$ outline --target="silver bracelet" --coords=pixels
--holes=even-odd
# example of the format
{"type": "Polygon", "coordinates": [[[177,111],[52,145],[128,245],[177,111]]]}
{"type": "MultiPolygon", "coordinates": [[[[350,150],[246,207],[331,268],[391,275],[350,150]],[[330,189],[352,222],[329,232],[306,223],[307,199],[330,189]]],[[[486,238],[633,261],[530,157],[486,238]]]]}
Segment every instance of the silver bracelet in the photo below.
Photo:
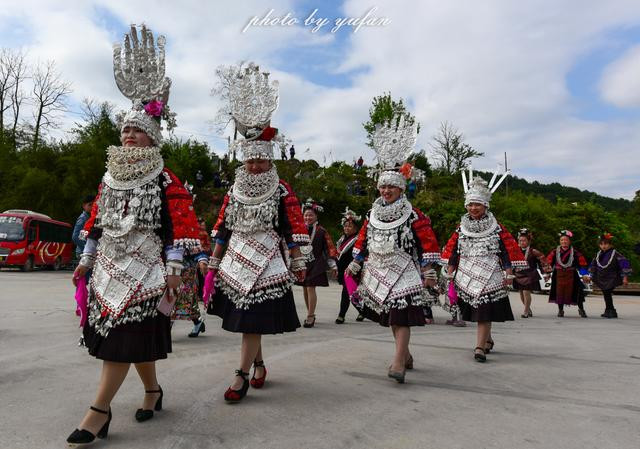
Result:
{"type": "Polygon", "coordinates": [[[213,256],[212,255],[209,259],[208,264],[208,268],[212,270],[216,270],[219,268],[221,261],[221,259],[213,256]]]}
{"type": "Polygon", "coordinates": [[[361,265],[354,260],[347,267],[350,272],[354,274],[358,274],[362,268],[361,265]]]}
{"type": "Polygon", "coordinates": [[[166,264],[166,268],[168,276],[169,275],[180,276],[182,272],[183,266],[183,265],[180,261],[174,260],[168,260],[166,264]]]}
{"type": "Polygon", "coordinates": [[[516,278],[516,276],[512,274],[508,274],[510,275],[506,275],[506,279],[508,280],[512,280],[516,278]]]}
{"type": "Polygon", "coordinates": [[[306,259],[303,255],[302,257],[297,257],[292,259],[290,268],[293,272],[305,270],[306,268],[306,259]]]}
{"type": "Polygon", "coordinates": [[[424,271],[423,272],[423,278],[426,279],[431,279],[436,280],[437,278],[437,273],[435,269],[431,268],[424,271]]]}
{"type": "Polygon", "coordinates": [[[337,269],[337,265],[335,260],[333,259],[328,259],[328,265],[331,270],[337,269]]]}
{"type": "Polygon", "coordinates": [[[88,253],[83,253],[80,258],[79,265],[81,265],[89,269],[93,268],[95,262],[96,256],[88,253]]]}

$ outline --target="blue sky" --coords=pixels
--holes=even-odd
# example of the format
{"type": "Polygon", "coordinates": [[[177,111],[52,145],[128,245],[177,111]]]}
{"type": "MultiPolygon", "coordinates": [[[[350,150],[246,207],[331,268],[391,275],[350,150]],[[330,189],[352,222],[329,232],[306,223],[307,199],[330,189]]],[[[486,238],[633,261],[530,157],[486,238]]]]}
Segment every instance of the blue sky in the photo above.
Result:
{"type": "Polygon", "coordinates": [[[274,117],[275,124],[300,148],[310,148],[308,156],[323,162],[330,153],[350,162],[362,154],[368,163],[374,163],[374,155],[366,146],[362,123],[366,120],[372,97],[387,92],[403,98],[423,126],[416,147],[428,150],[441,122],[447,121],[464,133],[466,142],[486,155],[473,163],[480,169],[494,168],[507,151],[510,165],[518,176],[542,182],[558,182],[616,197],[632,198],[640,183],[636,168],[640,163],[636,142],[640,142],[640,2],[629,0],[584,0],[515,2],[501,0],[444,2],[431,0],[421,2],[381,0],[373,4],[366,0],[316,1],[274,0],[268,4],[253,0],[241,2],[224,0],[214,3],[197,1],[61,0],[57,2],[0,0],[0,38],[3,46],[26,51],[32,64],[48,59],[55,60],[62,77],[72,82],[74,92],[68,100],[70,114],[60,118],[61,129],[48,132],[52,138],[63,136],[76,122],[83,97],[112,102],[120,109],[128,106],[115,86],[111,69],[111,44],[121,39],[131,23],[145,23],[155,32],[167,35],[167,73],[173,80],[170,104],[178,114],[177,136],[207,141],[217,153],[225,150],[225,135],[218,135],[211,122],[219,105],[209,94],[215,82],[215,67],[244,60],[257,61],[280,81],[281,106],[274,117]],[[354,34],[348,27],[332,34],[328,26],[314,34],[301,24],[293,27],[262,27],[240,32],[254,15],[261,17],[272,7],[276,17],[289,13],[302,20],[317,7],[317,16],[329,18],[360,16],[377,5],[375,16],[389,18],[388,26],[365,28],[354,34]],[[607,155],[607,165],[601,163],[603,153],[607,155]]]}
{"type": "Polygon", "coordinates": [[[640,25],[632,27],[617,27],[604,33],[602,44],[595,47],[578,59],[567,75],[566,80],[567,86],[573,98],[573,102],[576,109],[576,116],[590,120],[606,121],[612,119],[640,118],[640,108],[622,108],[609,104],[602,99],[598,88],[598,84],[606,67],[634,46],[640,44],[640,25]]]}

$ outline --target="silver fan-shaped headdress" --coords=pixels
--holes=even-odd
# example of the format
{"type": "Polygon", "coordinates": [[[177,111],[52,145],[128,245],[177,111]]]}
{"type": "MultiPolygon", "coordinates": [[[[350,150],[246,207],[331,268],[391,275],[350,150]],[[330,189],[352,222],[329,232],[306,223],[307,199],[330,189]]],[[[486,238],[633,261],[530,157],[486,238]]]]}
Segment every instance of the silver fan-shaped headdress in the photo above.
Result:
{"type": "Polygon", "coordinates": [[[308,198],[302,205],[302,212],[306,211],[306,210],[310,209],[316,213],[316,214],[324,212],[324,208],[314,200],[312,198],[308,198]]]}
{"type": "Polygon", "coordinates": [[[397,171],[406,161],[413,151],[417,138],[417,124],[405,120],[405,116],[402,114],[397,122],[395,118],[383,124],[378,124],[372,137],[373,146],[378,162],[378,167],[380,172],[378,178],[378,187],[385,185],[390,185],[398,187],[404,190],[406,186],[406,180],[404,176],[397,171]]]}
{"type": "Polygon", "coordinates": [[[234,141],[233,149],[240,150],[243,160],[254,159],[273,159],[273,139],[277,133],[276,129],[270,127],[271,118],[279,104],[279,81],[270,81],[268,72],[261,72],[259,66],[251,62],[245,66],[243,63],[233,66],[218,68],[217,73],[222,85],[216,90],[228,104],[223,107],[228,114],[233,118],[237,131],[245,138],[234,141]]]}
{"type": "Polygon", "coordinates": [[[344,212],[342,214],[341,224],[343,225],[348,221],[353,221],[354,223],[358,223],[360,222],[362,217],[361,216],[356,214],[356,212],[346,207],[344,212]]]}
{"type": "Polygon", "coordinates": [[[130,33],[125,34],[123,44],[115,43],[113,49],[113,56],[114,74],[117,86],[123,95],[132,101],[132,108],[121,119],[121,128],[132,126],[143,130],[150,138],[154,145],[159,145],[162,140],[160,119],[165,119],[168,131],[176,127],[175,114],[171,112],[167,103],[169,96],[171,82],[170,78],[165,77],[165,37],[160,35],[155,43],[153,33],[142,24],[139,35],[135,25],[131,25],[130,33]]]}
{"type": "Polygon", "coordinates": [[[490,204],[492,194],[494,193],[510,173],[510,170],[506,170],[496,182],[496,180],[499,174],[498,170],[495,171],[489,183],[488,183],[479,176],[473,176],[473,169],[469,166],[468,173],[469,178],[467,179],[465,171],[463,169],[462,174],[463,185],[465,196],[465,206],[471,203],[479,203],[488,208],[490,204]]]}

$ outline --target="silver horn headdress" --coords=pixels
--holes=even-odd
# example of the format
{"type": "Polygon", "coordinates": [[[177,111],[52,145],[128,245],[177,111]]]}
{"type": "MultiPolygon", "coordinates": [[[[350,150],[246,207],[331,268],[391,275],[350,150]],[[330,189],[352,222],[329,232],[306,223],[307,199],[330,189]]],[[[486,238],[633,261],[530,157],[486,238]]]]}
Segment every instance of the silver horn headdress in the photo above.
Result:
{"type": "Polygon", "coordinates": [[[161,128],[161,119],[165,119],[167,129],[171,130],[176,126],[175,113],[171,112],[167,103],[169,96],[171,82],[170,78],[165,77],[165,36],[159,36],[156,42],[152,32],[142,24],[139,35],[135,25],[131,25],[130,34],[125,34],[123,44],[115,43],[113,49],[113,56],[114,74],[117,86],[123,95],[132,101],[132,108],[120,118],[121,129],[127,126],[135,127],[144,131],[152,141],[154,145],[159,145],[162,141],[161,128]]]}
{"type": "Polygon", "coordinates": [[[489,184],[479,176],[473,174],[473,169],[469,166],[468,173],[469,178],[467,179],[465,171],[463,169],[462,174],[463,185],[465,196],[465,206],[471,203],[479,203],[488,208],[489,207],[492,195],[506,178],[510,174],[510,170],[506,170],[498,180],[496,181],[499,174],[498,168],[493,174],[489,184]]]}
{"type": "Polygon", "coordinates": [[[243,160],[254,159],[273,159],[273,140],[277,134],[277,129],[270,127],[271,118],[279,104],[279,81],[270,81],[268,72],[261,72],[259,66],[251,62],[246,65],[242,63],[237,65],[217,68],[217,75],[220,80],[220,86],[213,91],[227,102],[218,114],[229,114],[235,123],[236,129],[244,138],[236,140],[231,149],[240,151],[243,160]]]}
{"type": "MultiPolygon", "coordinates": [[[[417,123],[406,120],[404,115],[400,115],[399,121],[394,118],[386,123],[377,125],[374,133],[372,137],[373,148],[377,155],[379,172],[377,186],[379,187],[385,185],[391,185],[405,190],[406,184],[406,178],[398,171],[413,151],[417,138],[417,123]]],[[[413,174],[418,175],[417,171],[413,174]]]]}

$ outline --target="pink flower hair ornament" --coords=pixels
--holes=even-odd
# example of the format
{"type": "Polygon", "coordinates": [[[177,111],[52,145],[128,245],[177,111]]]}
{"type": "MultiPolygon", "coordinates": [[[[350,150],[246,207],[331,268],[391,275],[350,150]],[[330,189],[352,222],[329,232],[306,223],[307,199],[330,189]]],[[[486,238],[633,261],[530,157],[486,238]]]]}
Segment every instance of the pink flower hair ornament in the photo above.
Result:
{"type": "Polygon", "coordinates": [[[147,114],[153,117],[161,117],[164,109],[164,103],[161,101],[155,100],[153,100],[148,103],[144,105],[144,109],[147,114]]]}

